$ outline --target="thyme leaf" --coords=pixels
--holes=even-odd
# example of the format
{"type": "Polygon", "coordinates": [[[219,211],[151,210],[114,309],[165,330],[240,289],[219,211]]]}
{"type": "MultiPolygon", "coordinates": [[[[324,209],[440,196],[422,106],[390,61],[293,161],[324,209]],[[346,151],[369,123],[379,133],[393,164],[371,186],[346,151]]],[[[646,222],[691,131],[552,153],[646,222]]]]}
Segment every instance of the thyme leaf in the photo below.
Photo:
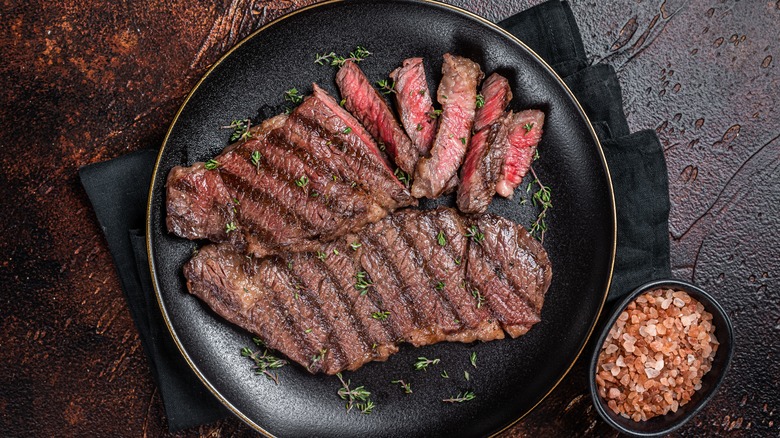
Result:
{"type": "Polygon", "coordinates": [[[443,231],[439,231],[439,232],[437,235],[437,241],[440,246],[446,246],[447,244],[446,236],[444,235],[443,231]]]}
{"type": "Polygon", "coordinates": [[[346,407],[348,413],[354,406],[364,414],[370,414],[376,405],[370,400],[371,393],[362,386],[350,389],[351,380],[345,381],[341,373],[336,374],[342,386],[337,392],[337,393],[341,399],[347,401],[346,407]]]}
{"type": "Polygon", "coordinates": [[[204,167],[207,170],[213,170],[217,169],[220,165],[218,161],[213,159],[209,159],[209,160],[205,162],[204,167]]]}
{"type": "Polygon", "coordinates": [[[485,99],[483,95],[481,94],[477,94],[476,99],[476,108],[478,108],[478,109],[483,107],[485,103],[485,99]]]}
{"type": "MultiPolygon", "coordinates": [[[[257,374],[263,374],[270,380],[274,381],[278,386],[279,382],[278,373],[271,371],[287,365],[287,361],[270,354],[268,348],[262,348],[261,350],[255,351],[247,347],[241,348],[241,356],[249,358],[255,363],[254,370],[257,374]]],[[[259,339],[255,339],[255,343],[264,347],[259,339]]]]}
{"type": "Polygon", "coordinates": [[[437,358],[433,359],[429,359],[425,357],[418,357],[414,365],[415,370],[421,370],[426,371],[430,365],[437,365],[441,360],[437,358]]]}
{"type": "Polygon", "coordinates": [[[409,394],[413,393],[410,383],[405,383],[403,380],[399,379],[398,380],[394,380],[390,382],[394,384],[399,384],[403,390],[405,394],[409,394]]]}
{"type": "Polygon", "coordinates": [[[459,392],[456,396],[441,400],[444,402],[451,403],[460,403],[473,400],[475,398],[475,394],[471,391],[466,391],[462,393],[459,392]]]}
{"type": "Polygon", "coordinates": [[[477,225],[472,225],[467,231],[467,232],[464,237],[469,237],[477,243],[481,243],[484,239],[484,235],[479,229],[477,225]]]}

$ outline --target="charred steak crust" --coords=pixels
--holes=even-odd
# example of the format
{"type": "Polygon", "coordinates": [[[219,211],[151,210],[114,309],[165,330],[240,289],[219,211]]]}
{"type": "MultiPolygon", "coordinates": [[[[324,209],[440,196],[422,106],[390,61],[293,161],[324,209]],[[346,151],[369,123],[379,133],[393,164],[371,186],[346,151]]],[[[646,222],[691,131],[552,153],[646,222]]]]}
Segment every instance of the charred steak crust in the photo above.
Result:
{"type": "Polygon", "coordinates": [[[524,334],[539,320],[544,298],[551,280],[551,266],[543,247],[519,225],[490,214],[463,217],[450,207],[426,211],[402,210],[358,232],[321,245],[317,253],[297,253],[261,258],[248,258],[231,243],[206,245],[184,266],[189,291],[207,303],[217,314],[262,338],[270,348],[277,350],[313,373],[334,374],[343,370],[354,370],[370,361],[383,361],[397,351],[399,341],[419,346],[445,341],[469,342],[502,339],[505,332],[514,337],[524,334]]]}
{"type": "Polygon", "coordinates": [[[397,166],[407,173],[413,172],[418,159],[418,151],[399,124],[390,108],[385,100],[374,87],[356,63],[347,60],[337,73],[336,78],[337,85],[345,102],[346,109],[355,116],[375,139],[383,144],[387,153],[397,166]]]}
{"type": "Polygon", "coordinates": [[[314,93],[289,115],[275,117],[254,130],[251,138],[230,146],[214,159],[218,164],[216,169],[208,170],[202,162],[187,168],[176,166],[169,174],[167,182],[167,212],[166,223],[170,232],[187,239],[206,239],[216,242],[229,241],[257,257],[288,252],[312,251],[320,246],[322,241],[332,240],[382,218],[395,209],[416,204],[406,187],[398,181],[371,138],[361,125],[330,96],[314,84],[314,93]]]}
{"type": "Polygon", "coordinates": [[[467,58],[452,55],[448,53],[443,56],[444,60],[442,70],[443,76],[437,92],[437,99],[442,108],[437,134],[429,156],[421,158],[417,163],[412,190],[412,195],[417,198],[425,197],[433,199],[438,197],[449,186],[463,160],[470,137],[475,115],[477,87],[483,76],[480,66],[467,58]]]}

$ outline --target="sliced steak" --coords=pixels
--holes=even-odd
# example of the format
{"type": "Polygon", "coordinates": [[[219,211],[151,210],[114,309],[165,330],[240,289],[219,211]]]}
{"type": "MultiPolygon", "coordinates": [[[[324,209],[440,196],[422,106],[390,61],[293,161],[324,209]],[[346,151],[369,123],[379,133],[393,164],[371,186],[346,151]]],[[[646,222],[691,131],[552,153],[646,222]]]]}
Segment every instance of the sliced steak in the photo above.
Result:
{"type": "Polygon", "coordinates": [[[487,214],[471,217],[470,222],[470,233],[473,237],[469,249],[467,264],[467,280],[471,288],[485,299],[486,304],[508,334],[514,338],[526,333],[535,323],[539,322],[543,300],[551,282],[552,268],[546,253],[540,243],[531,237],[525,228],[506,219],[494,215],[487,214]]]}
{"type": "MultiPolygon", "coordinates": [[[[403,65],[389,74],[394,84],[394,96],[402,124],[412,143],[417,150],[419,157],[427,155],[435,138],[437,122],[437,115],[434,111],[423,64],[423,58],[411,58],[404,60],[403,65]]],[[[413,174],[414,168],[406,171],[413,174]]]]}
{"type": "Polygon", "coordinates": [[[425,197],[436,198],[443,192],[457,172],[463,160],[471,133],[475,114],[477,87],[483,76],[480,66],[467,58],[445,54],[442,70],[443,76],[437,92],[437,100],[443,106],[436,137],[429,156],[421,158],[417,164],[412,189],[413,196],[417,198],[425,197]]]}
{"type": "Polygon", "coordinates": [[[467,232],[462,219],[455,210],[442,208],[423,212],[404,210],[393,215],[387,220],[392,220],[402,232],[405,242],[413,248],[415,261],[420,271],[424,272],[438,297],[442,310],[438,325],[443,329],[443,337],[434,339],[437,343],[442,340],[450,341],[471,342],[478,340],[485,341],[504,338],[504,333],[487,308],[473,296],[467,286],[465,279],[468,239],[467,232]]]}
{"type": "Polygon", "coordinates": [[[481,86],[480,92],[484,102],[482,106],[475,111],[474,131],[478,132],[486,128],[501,117],[513,96],[511,90],[508,80],[504,77],[497,73],[493,73],[485,80],[481,86]]]}
{"type": "Polygon", "coordinates": [[[533,160],[537,146],[542,137],[545,114],[539,110],[524,110],[513,115],[512,129],[509,135],[509,143],[501,176],[496,186],[496,192],[502,196],[511,198],[515,189],[527,173],[533,160]]]}
{"type": "Polygon", "coordinates": [[[345,100],[345,106],[363,125],[374,138],[385,146],[385,150],[394,162],[403,170],[408,173],[413,172],[418,159],[418,151],[397,121],[393,113],[385,100],[373,86],[357,64],[348,59],[339,70],[336,76],[336,81],[342,96],[345,100]]]}
{"type": "Polygon", "coordinates": [[[322,242],[334,239],[378,220],[394,209],[417,203],[408,191],[393,174],[368,134],[359,123],[322,90],[315,85],[314,95],[310,96],[288,116],[276,117],[261,125],[249,139],[230,146],[216,158],[216,168],[208,171],[202,162],[190,168],[173,168],[167,182],[167,222],[170,232],[189,239],[208,239],[215,242],[230,241],[239,248],[258,257],[285,252],[314,251],[322,242]]]}
{"type": "Polygon", "coordinates": [[[475,123],[474,127],[475,133],[472,138],[460,174],[460,183],[458,189],[457,203],[460,210],[467,213],[480,213],[486,211],[495,193],[495,187],[501,175],[504,160],[508,145],[507,125],[512,116],[503,114],[505,109],[512,97],[508,81],[501,75],[494,73],[482,84],[481,93],[484,99],[484,105],[476,110],[475,123]]]}
{"type": "Polygon", "coordinates": [[[492,215],[461,216],[453,209],[442,208],[431,211],[402,210],[362,230],[323,245],[315,252],[285,254],[258,259],[245,257],[242,251],[230,243],[204,246],[184,267],[188,290],[205,302],[220,316],[258,335],[270,348],[278,350],[313,373],[334,374],[343,370],[354,370],[371,360],[384,360],[397,351],[399,342],[409,342],[417,346],[443,341],[485,341],[504,338],[504,332],[515,338],[539,321],[544,297],[551,280],[551,267],[543,248],[519,225],[492,215]]]}

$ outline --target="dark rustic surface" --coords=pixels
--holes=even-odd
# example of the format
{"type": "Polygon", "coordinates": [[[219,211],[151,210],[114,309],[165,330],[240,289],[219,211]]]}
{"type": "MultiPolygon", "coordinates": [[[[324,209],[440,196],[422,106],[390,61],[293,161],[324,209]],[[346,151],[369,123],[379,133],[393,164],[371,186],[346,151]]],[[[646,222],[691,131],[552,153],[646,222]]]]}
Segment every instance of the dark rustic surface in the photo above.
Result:
{"type": "MultiPolygon", "coordinates": [[[[0,7],[0,116],[2,211],[0,222],[0,365],[0,429],[5,436],[126,436],[167,435],[165,416],[103,239],[76,175],[77,167],[160,144],[167,127],[190,88],[222,53],[258,26],[312,1],[181,1],[177,0],[24,2],[4,1],[0,7]]],[[[780,401],[780,308],[778,274],[780,263],[780,91],[780,2],[761,0],[626,0],[615,2],[571,1],[591,60],[610,62],[618,71],[631,130],[655,128],[666,150],[671,194],[670,234],[674,274],[709,289],[729,311],[735,326],[737,347],[734,365],[717,397],[681,431],[679,435],[777,436],[780,401]]],[[[597,417],[586,390],[585,361],[579,361],[558,388],[527,417],[504,436],[607,436],[616,434],[597,417]]],[[[539,0],[489,1],[460,0],[453,3],[497,21],[534,4],[539,0]]],[[[234,418],[177,434],[184,436],[244,436],[253,432],[234,418]]]]}

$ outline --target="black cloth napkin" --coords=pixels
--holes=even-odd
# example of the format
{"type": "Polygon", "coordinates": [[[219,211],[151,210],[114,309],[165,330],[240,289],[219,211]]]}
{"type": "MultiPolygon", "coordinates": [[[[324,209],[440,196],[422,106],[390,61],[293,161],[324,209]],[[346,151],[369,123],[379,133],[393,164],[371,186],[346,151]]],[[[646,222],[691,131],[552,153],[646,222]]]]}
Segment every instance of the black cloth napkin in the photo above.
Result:
{"type": "MultiPolygon", "coordinates": [[[[565,81],[577,98],[593,124],[602,144],[612,176],[617,206],[618,236],[615,271],[608,299],[612,302],[642,283],[651,279],[670,276],[668,229],[669,198],[666,167],[662,149],[654,131],[648,130],[631,134],[623,111],[621,91],[614,69],[607,65],[589,66],[579,31],[567,2],[551,0],[506,19],[498,24],[523,41],[551,65],[565,81]]],[[[144,233],[147,198],[156,155],[155,150],[143,150],[112,160],[83,167],[79,174],[107,241],[124,291],[154,378],[158,384],[171,431],[208,423],[227,416],[228,412],[196,377],[179,352],[165,325],[151,285],[144,233]]]]}

